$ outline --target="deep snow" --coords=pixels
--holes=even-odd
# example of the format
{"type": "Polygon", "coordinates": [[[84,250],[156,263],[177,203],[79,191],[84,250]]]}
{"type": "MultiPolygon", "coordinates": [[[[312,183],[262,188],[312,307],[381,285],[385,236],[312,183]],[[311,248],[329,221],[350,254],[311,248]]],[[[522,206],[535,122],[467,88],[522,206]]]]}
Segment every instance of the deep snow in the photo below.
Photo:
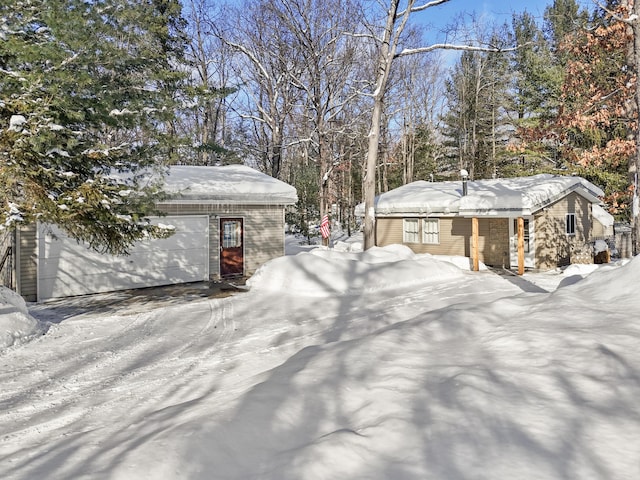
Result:
{"type": "MultiPolygon", "coordinates": [[[[595,268],[589,275],[583,266],[522,279],[464,270],[465,260],[413,255],[408,249],[396,246],[365,252],[313,249],[271,261],[249,280],[250,291],[222,299],[197,301],[130,315],[81,315],[51,324],[43,336],[38,321],[31,333],[11,334],[15,344],[0,350],[0,476],[5,479],[69,478],[106,479],[354,479],[640,479],[640,326],[638,321],[640,260],[595,268]]],[[[25,308],[4,302],[1,319],[25,308]]],[[[34,318],[44,311],[40,305],[28,306],[34,318]]]]}

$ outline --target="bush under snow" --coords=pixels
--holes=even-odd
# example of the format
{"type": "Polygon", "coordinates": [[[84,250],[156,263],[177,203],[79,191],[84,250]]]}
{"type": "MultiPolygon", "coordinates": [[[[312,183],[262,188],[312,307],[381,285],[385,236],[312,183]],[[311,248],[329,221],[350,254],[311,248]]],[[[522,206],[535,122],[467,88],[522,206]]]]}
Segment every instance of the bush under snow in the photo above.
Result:
{"type": "Polygon", "coordinates": [[[4,287],[0,287],[0,349],[9,347],[15,344],[20,344],[29,340],[35,336],[43,333],[44,329],[41,323],[30,315],[25,302],[23,298],[15,292],[4,287]]]}

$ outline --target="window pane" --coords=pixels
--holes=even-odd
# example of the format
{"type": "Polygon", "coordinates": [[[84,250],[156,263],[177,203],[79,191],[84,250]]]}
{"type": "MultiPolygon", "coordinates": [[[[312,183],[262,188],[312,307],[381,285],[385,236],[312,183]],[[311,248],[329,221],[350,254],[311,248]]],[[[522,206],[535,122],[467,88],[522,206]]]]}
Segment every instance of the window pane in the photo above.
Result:
{"type": "Polygon", "coordinates": [[[419,226],[418,219],[403,219],[403,241],[406,243],[419,243],[419,226]]]}
{"type": "Polygon", "coordinates": [[[439,244],[439,219],[423,219],[423,243],[428,244],[439,244]]]}
{"type": "Polygon", "coordinates": [[[239,221],[225,221],[223,224],[223,248],[232,248],[241,246],[240,223],[239,221]]]}
{"type": "Polygon", "coordinates": [[[566,215],[566,233],[569,235],[574,235],[575,233],[575,214],[571,213],[566,215]]]}

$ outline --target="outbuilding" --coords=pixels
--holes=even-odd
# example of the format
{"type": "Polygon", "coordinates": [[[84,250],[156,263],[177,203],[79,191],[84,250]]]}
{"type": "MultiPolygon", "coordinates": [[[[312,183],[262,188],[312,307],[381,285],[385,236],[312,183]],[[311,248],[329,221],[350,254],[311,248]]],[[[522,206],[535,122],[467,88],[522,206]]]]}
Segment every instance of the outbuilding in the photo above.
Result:
{"type": "Polygon", "coordinates": [[[30,225],[17,231],[13,243],[15,289],[28,301],[42,301],[53,298],[146,287],[250,276],[260,265],[273,258],[284,255],[285,208],[297,201],[296,188],[244,165],[224,166],[171,166],[165,179],[165,189],[170,197],[156,206],[166,215],[151,220],[175,227],[175,233],[169,238],[143,241],[135,245],[128,256],[100,254],[66,236],[63,231],[51,225],[30,225]]]}
{"type": "Polygon", "coordinates": [[[600,235],[604,228],[603,223],[609,223],[611,216],[599,207],[603,193],[601,189],[581,177],[542,174],[533,176],[504,179],[435,182],[417,181],[379,195],[375,200],[375,240],[377,247],[396,243],[407,245],[417,253],[468,256],[476,266],[479,261],[491,266],[517,269],[521,273],[526,269],[547,270],[572,263],[593,263],[593,235],[600,235]]]}

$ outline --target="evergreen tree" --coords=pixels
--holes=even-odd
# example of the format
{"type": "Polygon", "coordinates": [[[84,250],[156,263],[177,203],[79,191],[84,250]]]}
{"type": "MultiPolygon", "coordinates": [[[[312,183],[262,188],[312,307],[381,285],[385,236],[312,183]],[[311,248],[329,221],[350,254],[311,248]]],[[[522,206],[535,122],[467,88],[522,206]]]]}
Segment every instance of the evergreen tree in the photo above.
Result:
{"type": "Polygon", "coordinates": [[[134,242],[147,236],[165,236],[168,232],[145,222],[145,216],[153,212],[154,199],[160,194],[156,185],[148,182],[148,171],[177,154],[171,126],[175,111],[176,91],[184,76],[176,70],[183,48],[181,8],[178,0],[127,1],[123,0],[5,0],[0,6],[0,164],[0,226],[10,229],[21,223],[37,221],[57,224],[72,237],[87,242],[93,249],[124,254],[134,242]]]}
{"type": "Polygon", "coordinates": [[[513,52],[513,66],[516,73],[514,89],[514,107],[519,121],[543,118],[548,118],[556,113],[560,98],[562,79],[562,69],[555,60],[541,30],[536,25],[534,17],[526,11],[522,14],[514,15],[512,23],[516,43],[521,46],[513,52]]]}
{"type": "Polygon", "coordinates": [[[502,144],[501,131],[506,122],[504,117],[506,100],[503,95],[507,88],[506,59],[498,54],[487,52],[465,51],[455,66],[451,77],[445,84],[448,112],[444,117],[446,144],[452,154],[456,168],[468,170],[471,178],[489,178],[495,175],[498,154],[497,145],[502,144]]]}
{"type": "Polygon", "coordinates": [[[513,17],[513,30],[517,44],[521,46],[513,55],[513,69],[515,73],[513,108],[516,114],[517,135],[519,143],[510,145],[518,162],[513,162],[510,168],[515,175],[546,171],[560,166],[563,140],[551,131],[556,119],[565,109],[566,98],[563,94],[563,85],[567,69],[567,63],[571,61],[572,55],[566,44],[568,38],[578,38],[588,21],[588,12],[580,10],[576,0],[556,0],[545,10],[543,30],[539,28],[533,16],[526,12],[513,17]]]}
{"type": "Polygon", "coordinates": [[[589,21],[589,15],[587,10],[581,10],[577,0],[554,0],[553,4],[547,7],[544,14],[544,31],[547,41],[551,48],[555,56],[555,63],[564,66],[569,59],[569,53],[562,46],[563,42],[572,35],[583,30],[589,21]]]}

